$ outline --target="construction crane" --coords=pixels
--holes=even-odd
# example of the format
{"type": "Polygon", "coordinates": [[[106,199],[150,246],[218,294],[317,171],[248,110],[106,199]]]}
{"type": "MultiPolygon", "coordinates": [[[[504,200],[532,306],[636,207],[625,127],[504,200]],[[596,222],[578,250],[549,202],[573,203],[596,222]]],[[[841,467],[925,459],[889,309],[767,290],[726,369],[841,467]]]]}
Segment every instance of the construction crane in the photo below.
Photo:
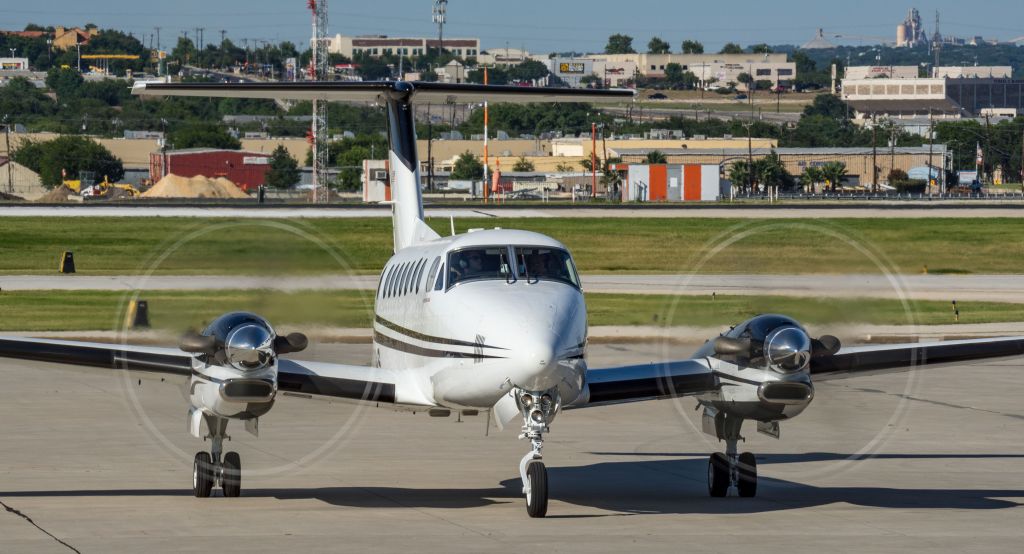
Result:
{"type": "MultiPolygon", "coordinates": [[[[313,119],[311,133],[313,168],[314,203],[325,203],[329,201],[328,178],[328,153],[327,100],[314,99],[312,103],[313,109],[313,119]]],[[[310,68],[310,79],[316,81],[326,80],[328,69],[328,48],[331,40],[327,36],[328,13],[327,0],[308,0],[308,7],[312,13],[312,28],[313,34],[311,44],[312,56],[310,68]]]]}

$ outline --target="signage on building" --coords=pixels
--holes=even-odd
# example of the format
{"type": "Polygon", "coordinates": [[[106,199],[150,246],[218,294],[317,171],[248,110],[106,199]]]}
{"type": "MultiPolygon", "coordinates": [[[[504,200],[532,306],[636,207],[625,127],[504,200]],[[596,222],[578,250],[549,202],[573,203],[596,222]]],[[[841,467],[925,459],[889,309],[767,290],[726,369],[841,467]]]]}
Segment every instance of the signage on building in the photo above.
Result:
{"type": "Polygon", "coordinates": [[[585,67],[584,63],[580,62],[563,62],[559,64],[559,73],[564,74],[581,74],[585,73],[585,67]]]}
{"type": "Polygon", "coordinates": [[[268,157],[256,156],[247,156],[243,158],[243,165],[266,165],[270,163],[270,159],[268,157]]]}

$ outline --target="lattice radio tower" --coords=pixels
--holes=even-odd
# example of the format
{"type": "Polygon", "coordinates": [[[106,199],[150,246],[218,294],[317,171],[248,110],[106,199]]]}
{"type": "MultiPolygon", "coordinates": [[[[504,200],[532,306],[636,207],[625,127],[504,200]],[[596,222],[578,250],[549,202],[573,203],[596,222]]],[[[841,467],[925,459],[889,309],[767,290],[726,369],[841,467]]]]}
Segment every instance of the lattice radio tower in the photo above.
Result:
{"type": "MultiPolygon", "coordinates": [[[[325,203],[329,201],[328,178],[328,147],[327,100],[314,99],[312,103],[313,107],[312,139],[314,202],[325,203]]],[[[328,48],[331,40],[327,37],[328,15],[327,0],[308,0],[308,6],[312,14],[312,30],[313,34],[311,43],[312,57],[310,69],[310,79],[316,81],[327,80],[328,68],[328,48]]]]}
{"type": "Polygon", "coordinates": [[[438,53],[442,53],[444,48],[443,46],[444,26],[446,22],[447,0],[434,0],[433,13],[432,21],[438,25],[439,42],[438,45],[438,53]]]}

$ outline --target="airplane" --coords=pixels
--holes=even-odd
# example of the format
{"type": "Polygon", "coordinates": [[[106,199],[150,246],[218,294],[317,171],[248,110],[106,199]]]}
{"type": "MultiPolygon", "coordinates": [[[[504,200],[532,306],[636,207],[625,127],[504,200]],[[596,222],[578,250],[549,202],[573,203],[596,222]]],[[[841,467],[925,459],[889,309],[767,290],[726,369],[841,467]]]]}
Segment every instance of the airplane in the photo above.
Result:
{"type": "Polygon", "coordinates": [[[744,422],[754,421],[760,431],[779,437],[780,424],[803,413],[814,399],[814,384],[823,380],[1024,355],[1024,337],[847,347],[828,334],[813,339],[797,320],[783,315],[758,315],[709,340],[688,359],[606,368],[590,368],[587,362],[587,312],[580,280],[569,248],[553,238],[529,231],[496,229],[441,236],[425,224],[413,112],[414,102],[610,102],[631,100],[633,91],[532,88],[394,81],[390,82],[266,83],[138,83],[134,95],[380,102],[387,110],[392,191],[394,254],[381,271],[374,304],[372,366],[358,366],[291,359],[309,344],[304,334],[277,335],[271,323],[254,313],[224,313],[201,332],[186,333],[177,349],[0,336],[0,356],[180,377],[189,384],[188,429],[193,437],[211,439],[211,450],[196,453],[193,465],[193,494],[205,498],[219,485],[225,498],[241,495],[241,460],[237,453],[222,450],[228,424],[236,420],[258,435],[258,423],[280,397],[328,397],[391,409],[442,414],[487,412],[501,428],[520,418],[520,437],[531,444],[518,466],[529,517],[545,517],[548,509],[548,479],[542,451],[545,437],[560,412],[607,405],[691,396],[701,405],[703,431],[726,443],[724,451],[711,454],[707,467],[708,495],[750,497],[757,494],[757,464],[753,453],[737,451],[744,422]]]}

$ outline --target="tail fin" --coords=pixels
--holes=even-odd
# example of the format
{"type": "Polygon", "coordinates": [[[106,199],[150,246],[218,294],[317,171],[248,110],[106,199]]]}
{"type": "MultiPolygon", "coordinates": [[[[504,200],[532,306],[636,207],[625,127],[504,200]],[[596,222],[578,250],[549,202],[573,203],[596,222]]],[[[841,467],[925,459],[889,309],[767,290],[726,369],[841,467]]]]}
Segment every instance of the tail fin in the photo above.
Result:
{"type": "Polygon", "coordinates": [[[396,250],[439,237],[424,223],[419,168],[417,157],[415,125],[411,101],[415,97],[422,101],[442,103],[473,103],[488,100],[492,102],[617,102],[633,100],[635,91],[543,88],[432,83],[397,82],[282,82],[225,84],[217,83],[166,83],[136,82],[132,93],[137,95],[214,97],[373,102],[385,103],[388,110],[390,157],[392,172],[394,242],[396,250]]]}

